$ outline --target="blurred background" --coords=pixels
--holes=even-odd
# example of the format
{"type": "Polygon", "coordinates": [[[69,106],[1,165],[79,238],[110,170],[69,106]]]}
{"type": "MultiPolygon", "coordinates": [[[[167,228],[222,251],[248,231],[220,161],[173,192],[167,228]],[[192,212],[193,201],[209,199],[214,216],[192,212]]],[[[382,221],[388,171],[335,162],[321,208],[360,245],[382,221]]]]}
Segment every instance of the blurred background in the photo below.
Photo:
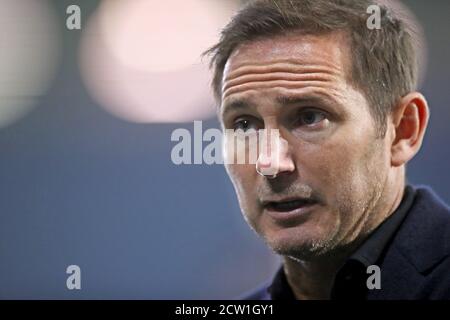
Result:
{"type": "MultiPolygon", "coordinates": [[[[244,1],[224,0],[85,0],[0,0],[0,299],[228,299],[252,288],[272,275],[280,262],[247,226],[241,215],[231,183],[221,165],[174,165],[171,160],[171,133],[179,127],[193,132],[193,120],[203,120],[203,129],[219,128],[210,91],[207,61],[200,60],[200,54],[217,40],[219,31],[244,1]],[[81,290],[68,290],[66,269],[70,264],[81,267],[81,290]],[[78,10],[70,5],[80,7],[80,30],[74,17],[78,10]]],[[[403,0],[423,26],[427,45],[427,63],[422,89],[431,107],[431,121],[422,150],[408,167],[410,183],[431,185],[443,199],[450,201],[449,142],[450,98],[448,88],[450,81],[449,1],[403,0]]]]}

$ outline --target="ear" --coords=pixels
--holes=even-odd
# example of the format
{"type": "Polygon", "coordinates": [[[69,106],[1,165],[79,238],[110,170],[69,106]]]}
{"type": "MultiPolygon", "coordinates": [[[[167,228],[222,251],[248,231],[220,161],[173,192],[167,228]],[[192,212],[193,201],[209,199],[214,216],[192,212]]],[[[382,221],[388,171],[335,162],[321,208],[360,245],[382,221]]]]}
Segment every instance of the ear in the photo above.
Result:
{"type": "Polygon", "coordinates": [[[391,119],[393,126],[393,138],[391,146],[391,166],[400,166],[412,159],[419,150],[421,146],[428,123],[429,117],[429,110],[427,102],[423,95],[417,92],[412,92],[403,97],[398,103],[395,110],[392,114],[391,119]]]}

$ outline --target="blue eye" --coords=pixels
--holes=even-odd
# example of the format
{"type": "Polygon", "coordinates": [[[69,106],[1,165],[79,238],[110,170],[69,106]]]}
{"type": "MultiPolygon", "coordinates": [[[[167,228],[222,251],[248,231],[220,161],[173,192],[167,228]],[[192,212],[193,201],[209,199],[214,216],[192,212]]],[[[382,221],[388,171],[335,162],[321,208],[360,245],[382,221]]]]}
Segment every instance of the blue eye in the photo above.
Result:
{"type": "Polygon", "coordinates": [[[308,126],[313,125],[322,121],[326,118],[325,114],[323,112],[312,110],[305,110],[307,111],[302,111],[299,116],[299,125],[306,125],[308,126]]]}

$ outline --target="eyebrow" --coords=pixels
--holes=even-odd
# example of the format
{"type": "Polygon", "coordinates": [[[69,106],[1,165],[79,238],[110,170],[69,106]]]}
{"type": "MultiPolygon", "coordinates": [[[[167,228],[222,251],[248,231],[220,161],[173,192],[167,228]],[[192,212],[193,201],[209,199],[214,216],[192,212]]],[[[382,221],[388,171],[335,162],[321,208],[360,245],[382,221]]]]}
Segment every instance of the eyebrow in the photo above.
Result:
{"type": "Polygon", "coordinates": [[[222,111],[221,113],[222,117],[231,112],[235,110],[245,109],[249,109],[252,108],[253,105],[248,101],[243,99],[235,99],[233,100],[222,107],[222,111]]]}
{"type": "MultiPolygon", "coordinates": [[[[276,101],[280,106],[289,105],[297,105],[304,104],[302,105],[311,104],[321,104],[329,102],[328,99],[322,97],[310,95],[305,96],[285,95],[280,95],[276,97],[276,101]]],[[[247,100],[243,99],[235,99],[223,106],[222,111],[222,116],[226,115],[226,114],[236,110],[241,110],[253,108],[253,104],[247,100]]]]}

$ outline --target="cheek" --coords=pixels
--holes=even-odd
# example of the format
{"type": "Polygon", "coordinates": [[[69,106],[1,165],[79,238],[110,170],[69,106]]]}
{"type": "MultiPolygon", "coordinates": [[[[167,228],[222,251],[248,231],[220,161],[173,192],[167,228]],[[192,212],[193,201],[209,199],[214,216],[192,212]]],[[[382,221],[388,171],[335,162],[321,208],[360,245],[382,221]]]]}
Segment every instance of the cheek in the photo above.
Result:
{"type": "Polygon", "coordinates": [[[385,160],[380,152],[382,147],[374,145],[374,141],[364,137],[359,137],[359,139],[336,139],[320,145],[313,145],[303,149],[302,153],[298,155],[299,162],[298,165],[300,175],[306,183],[310,183],[312,188],[314,189],[322,196],[329,206],[333,207],[343,205],[339,202],[352,202],[363,196],[368,184],[373,180],[378,180],[379,173],[377,170],[383,171],[382,165],[385,160]]]}
{"type": "Polygon", "coordinates": [[[235,165],[227,165],[226,170],[232,182],[242,208],[246,211],[250,209],[256,205],[257,201],[257,197],[255,189],[256,184],[257,174],[255,169],[255,165],[233,164],[235,165]]]}
{"type": "Polygon", "coordinates": [[[248,225],[258,233],[260,232],[260,227],[261,209],[258,202],[257,192],[256,190],[259,176],[256,172],[255,165],[227,165],[226,169],[235,189],[235,192],[237,196],[240,208],[244,218],[248,225]]]}
{"type": "Polygon", "coordinates": [[[344,182],[343,179],[347,176],[347,172],[352,170],[355,155],[351,156],[352,152],[346,148],[347,146],[340,144],[327,144],[319,146],[317,145],[306,148],[298,149],[303,151],[301,153],[297,158],[301,161],[298,161],[297,166],[300,175],[306,183],[311,183],[313,188],[315,186],[319,191],[324,188],[326,190],[330,188],[337,188],[344,182]]]}

